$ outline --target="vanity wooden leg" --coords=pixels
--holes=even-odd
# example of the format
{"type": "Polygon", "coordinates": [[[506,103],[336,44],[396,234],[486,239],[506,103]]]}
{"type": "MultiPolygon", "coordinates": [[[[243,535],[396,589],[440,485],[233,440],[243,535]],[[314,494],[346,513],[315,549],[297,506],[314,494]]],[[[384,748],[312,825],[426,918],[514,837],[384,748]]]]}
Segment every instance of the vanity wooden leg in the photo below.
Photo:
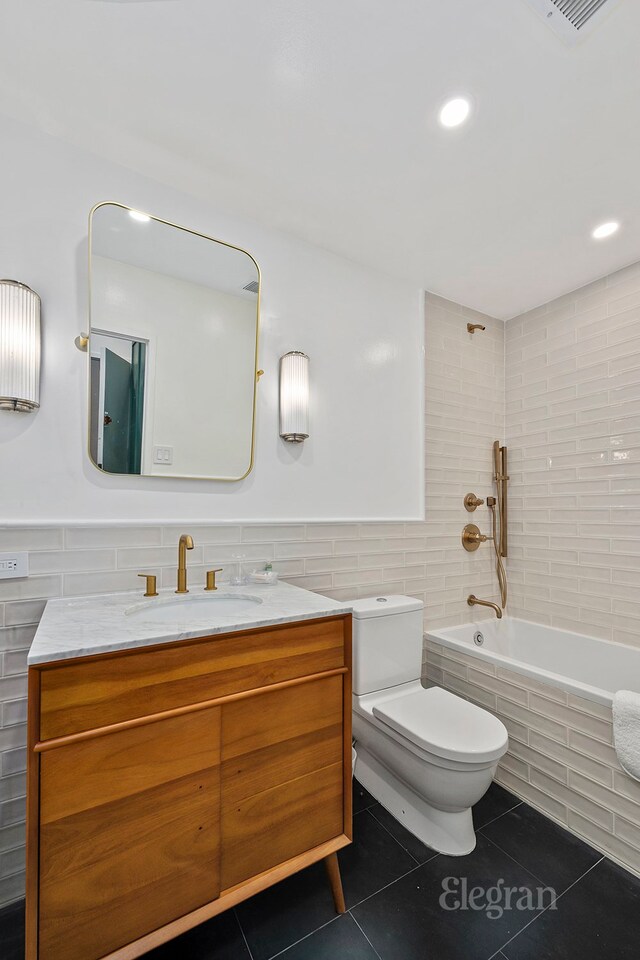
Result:
{"type": "Polygon", "coordinates": [[[325,858],[324,863],[327,871],[335,906],[336,912],[341,913],[345,913],[346,909],[338,859],[337,854],[334,852],[325,858]]]}

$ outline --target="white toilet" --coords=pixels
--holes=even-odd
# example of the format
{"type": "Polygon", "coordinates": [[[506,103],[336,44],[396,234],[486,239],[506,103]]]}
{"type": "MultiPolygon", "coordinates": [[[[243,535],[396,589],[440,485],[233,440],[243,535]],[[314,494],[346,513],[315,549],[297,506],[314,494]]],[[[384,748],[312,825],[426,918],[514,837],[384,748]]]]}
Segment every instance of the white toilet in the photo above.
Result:
{"type": "Polygon", "coordinates": [[[476,846],[471,807],[485,794],[493,779],[498,761],[509,748],[506,727],[490,713],[438,687],[423,688],[420,681],[423,640],[423,603],[400,595],[353,601],[353,733],[357,750],[355,775],[365,788],[414,835],[437,851],[451,855],[468,855],[476,846]]]}

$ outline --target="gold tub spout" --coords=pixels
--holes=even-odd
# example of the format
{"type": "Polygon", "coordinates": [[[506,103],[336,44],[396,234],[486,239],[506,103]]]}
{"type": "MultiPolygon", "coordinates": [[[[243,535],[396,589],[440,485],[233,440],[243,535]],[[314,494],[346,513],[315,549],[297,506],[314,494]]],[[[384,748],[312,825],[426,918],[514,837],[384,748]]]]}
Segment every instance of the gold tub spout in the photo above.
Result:
{"type": "Polygon", "coordinates": [[[188,593],[187,582],[186,550],[191,550],[195,547],[191,535],[184,534],[179,538],[178,552],[177,588],[175,592],[178,594],[183,594],[188,593]]]}
{"type": "Polygon", "coordinates": [[[490,608],[494,610],[497,618],[501,619],[503,615],[502,609],[496,603],[486,600],[479,599],[474,595],[468,595],[467,602],[469,606],[479,605],[490,608]]]}

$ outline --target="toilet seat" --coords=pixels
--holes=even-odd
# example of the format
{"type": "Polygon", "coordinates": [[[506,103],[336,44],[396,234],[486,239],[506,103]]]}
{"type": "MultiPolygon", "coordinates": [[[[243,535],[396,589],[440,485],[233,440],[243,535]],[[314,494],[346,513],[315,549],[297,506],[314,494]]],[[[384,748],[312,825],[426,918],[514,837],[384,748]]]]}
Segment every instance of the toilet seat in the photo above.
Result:
{"type": "Polygon", "coordinates": [[[501,721],[483,709],[441,688],[435,687],[414,689],[373,706],[372,713],[381,722],[406,738],[417,747],[436,757],[466,763],[490,763],[497,760],[504,754],[508,741],[507,733],[501,721]]]}

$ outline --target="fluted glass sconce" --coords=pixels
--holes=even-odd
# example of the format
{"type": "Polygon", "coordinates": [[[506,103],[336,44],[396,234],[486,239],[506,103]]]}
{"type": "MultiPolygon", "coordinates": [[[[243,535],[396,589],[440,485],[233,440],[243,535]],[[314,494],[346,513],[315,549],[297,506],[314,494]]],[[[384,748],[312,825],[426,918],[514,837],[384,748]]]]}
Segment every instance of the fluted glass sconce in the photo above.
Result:
{"type": "Polygon", "coordinates": [[[309,357],[304,353],[297,351],[291,351],[280,358],[280,436],[284,441],[300,443],[309,437],[309,357]]]}
{"type": "Polygon", "coordinates": [[[41,344],[40,321],[40,297],[26,285],[13,280],[0,280],[0,409],[27,412],[39,408],[41,344]]]}

